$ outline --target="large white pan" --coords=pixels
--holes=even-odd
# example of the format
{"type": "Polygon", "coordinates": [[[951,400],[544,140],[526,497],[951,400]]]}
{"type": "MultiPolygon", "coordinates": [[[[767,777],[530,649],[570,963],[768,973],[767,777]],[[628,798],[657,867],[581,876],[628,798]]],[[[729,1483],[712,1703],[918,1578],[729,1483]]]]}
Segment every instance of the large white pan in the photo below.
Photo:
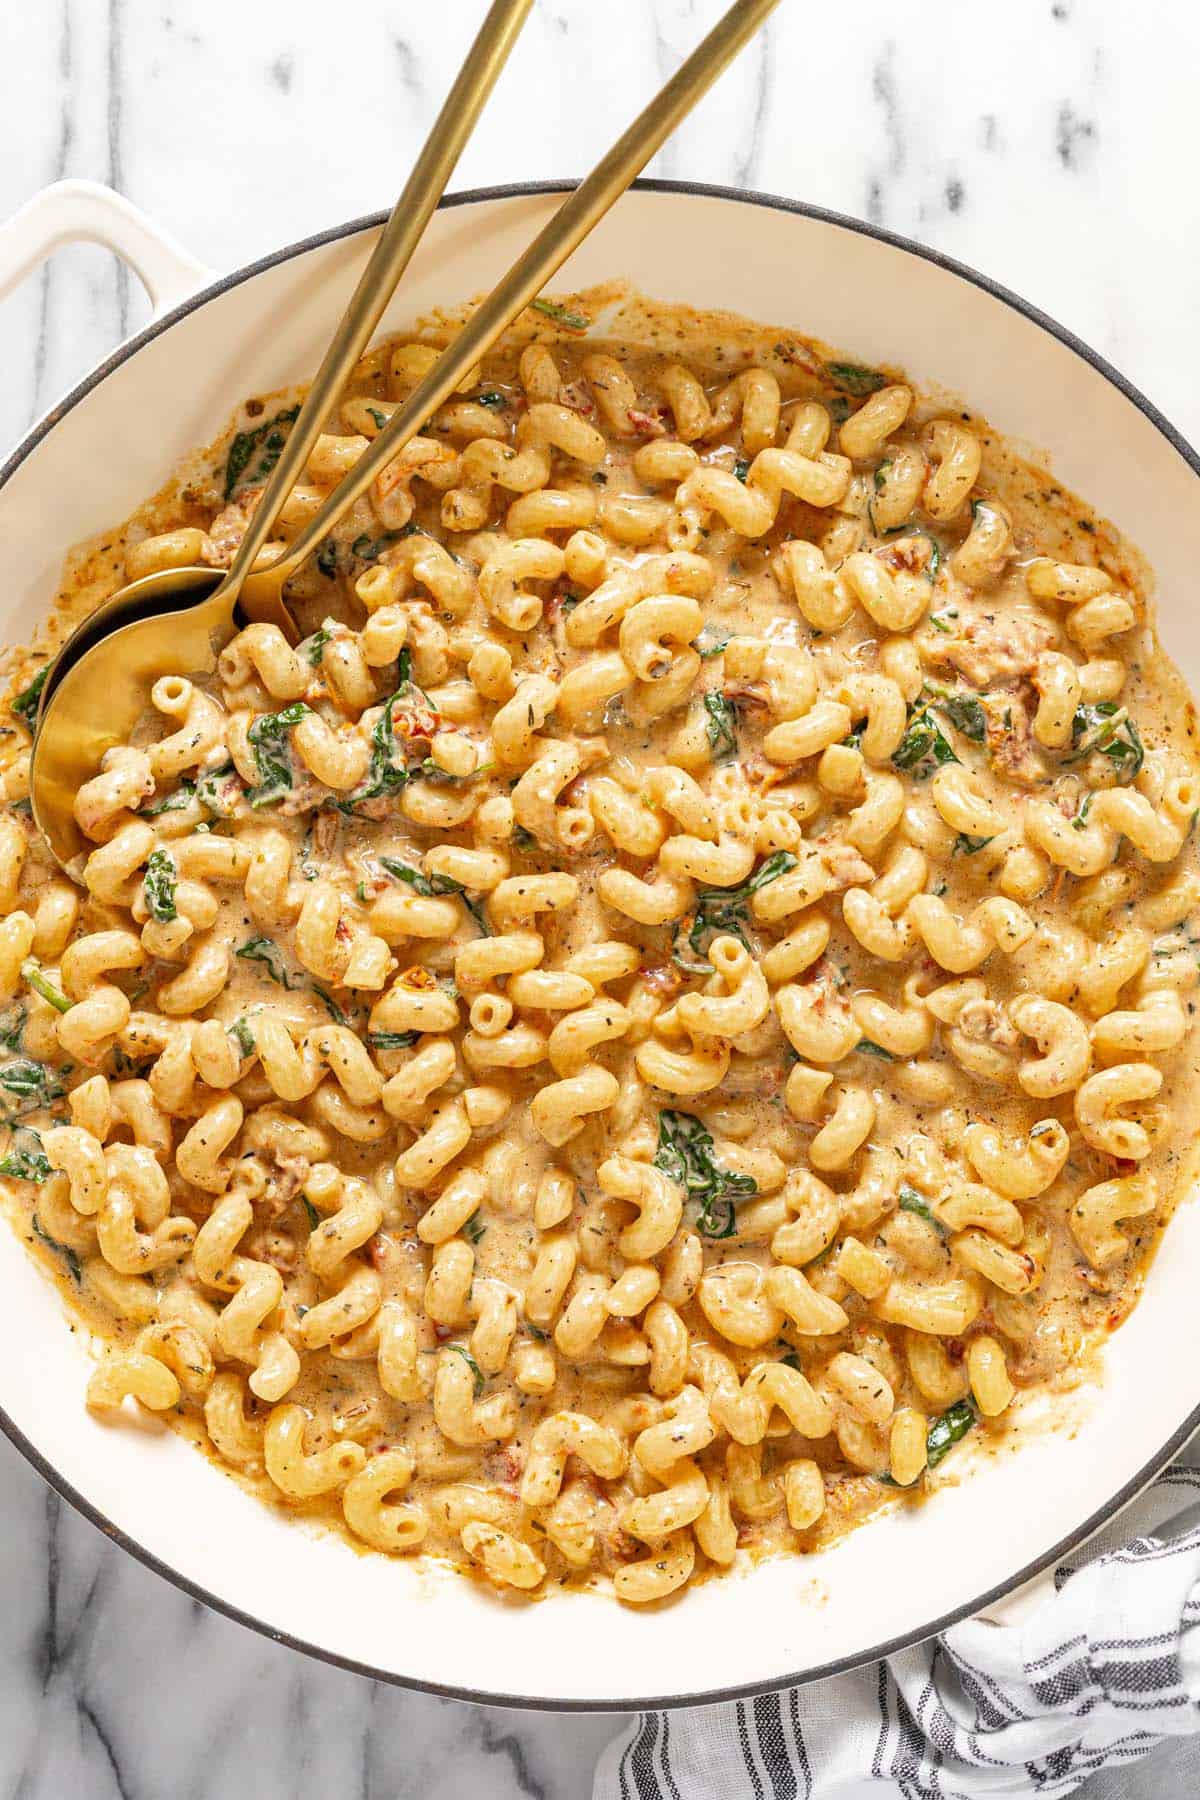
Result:
{"type": "MultiPolygon", "coordinates": [[[[50,1483],[118,1542],[192,1594],[276,1638],[371,1675],[472,1698],[566,1709],[693,1703],[831,1673],[922,1637],[991,1604],[1097,1529],[1157,1471],[1200,1423],[1199,1206],[1179,1210],[1134,1316],[1110,1342],[1105,1381],[1087,1415],[982,1468],[920,1509],[864,1527],[826,1556],[786,1559],[705,1586],[648,1615],[585,1594],[517,1607],[422,1565],[359,1554],[262,1508],[177,1436],[106,1428],[83,1409],[87,1351],[66,1325],[60,1300],[7,1229],[0,1228],[0,1426],[50,1483]]],[[[730,311],[816,335],[864,360],[886,360],[968,397],[1001,429],[1050,450],[1059,476],[1117,522],[1157,566],[1164,640],[1194,684],[1200,677],[1200,511],[1196,453],[1120,375],[1051,320],[971,271],[878,230],[777,199],[647,182],[624,198],[565,269],[563,288],[626,275],[652,297],[730,311]]],[[[26,438],[0,473],[0,641],[26,641],[51,600],[65,547],[128,515],[184,453],[218,433],[238,397],[275,388],[310,373],[373,242],[378,219],[354,221],[193,291],[204,273],[134,210],[104,191],[73,182],[50,190],[0,233],[0,289],[70,236],[101,240],[133,263],[160,310],[153,323],[94,372],[26,438]]],[[[435,304],[461,300],[488,286],[550,214],[560,187],[461,194],[439,211],[386,322],[391,330],[435,304]]]]}

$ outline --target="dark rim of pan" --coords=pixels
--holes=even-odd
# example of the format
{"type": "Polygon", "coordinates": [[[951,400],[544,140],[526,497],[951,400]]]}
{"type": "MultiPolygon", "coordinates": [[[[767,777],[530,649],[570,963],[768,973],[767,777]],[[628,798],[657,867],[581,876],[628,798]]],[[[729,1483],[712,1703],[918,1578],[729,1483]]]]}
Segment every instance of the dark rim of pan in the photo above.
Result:
{"type": "MultiPolygon", "coordinates": [[[[666,1695],[563,1699],[482,1690],[426,1681],[365,1664],[279,1630],[176,1571],[120,1529],[59,1473],[0,1407],[0,1429],[46,1482],[113,1542],[192,1598],[276,1642],[337,1667],[411,1690],[483,1704],[546,1712],[615,1712],[708,1705],[826,1679],[897,1652],[940,1633],[1010,1593],[1078,1548],[1154,1478],[1200,1426],[1200,1403],[1159,1449],[1118,1491],[1054,1546],[995,1585],[915,1629],[828,1662],[761,1680],[666,1695]]],[[[895,233],[835,212],[770,194],[694,182],[644,179],[634,183],[635,190],[729,201],[811,219],[876,240],[933,265],[992,296],[1057,340],[1102,376],[1148,419],[1196,475],[1200,475],[1200,457],[1177,428],[1113,365],[1062,324],[1003,285],[956,260],[895,233]]],[[[316,248],[382,225],[386,215],[376,212],[290,244],[209,284],[126,341],[74,388],[28,433],[0,469],[0,490],[55,425],[110,374],[174,324],[210,301],[261,273],[316,248]]],[[[444,197],[440,210],[488,202],[569,192],[575,182],[553,181],[472,189],[444,197]]]]}

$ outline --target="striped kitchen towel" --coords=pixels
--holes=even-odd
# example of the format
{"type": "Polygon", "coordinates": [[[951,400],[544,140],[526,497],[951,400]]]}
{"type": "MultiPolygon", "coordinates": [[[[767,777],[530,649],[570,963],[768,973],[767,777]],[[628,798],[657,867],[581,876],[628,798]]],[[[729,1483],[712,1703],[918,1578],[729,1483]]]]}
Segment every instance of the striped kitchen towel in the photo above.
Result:
{"type": "Polygon", "coordinates": [[[1087,1800],[1192,1800],[1200,1795],[1200,1682],[1200,1440],[1193,1440],[1183,1460],[1164,1473],[1104,1534],[1055,1572],[1054,1589],[1022,1622],[1003,1625],[975,1617],[934,1640],[830,1681],[689,1712],[647,1713],[605,1751],[597,1769],[594,1800],[902,1800],[989,1800],[998,1795],[1069,1795],[1090,1777],[1087,1800]],[[1168,1770],[1157,1756],[1142,1772],[1129,1769],[1165,1738],[1190,1739],[1175,1746],[1168,1770]]]}

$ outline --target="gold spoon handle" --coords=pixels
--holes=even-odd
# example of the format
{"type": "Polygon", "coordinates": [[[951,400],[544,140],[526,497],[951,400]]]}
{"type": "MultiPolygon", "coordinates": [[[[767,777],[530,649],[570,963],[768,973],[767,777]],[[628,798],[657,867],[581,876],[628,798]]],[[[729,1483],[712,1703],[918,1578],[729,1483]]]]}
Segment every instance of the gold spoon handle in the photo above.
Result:
{"type": "Polygon", "coordinates": [[[577,187],[471,317],[420,383],[281,556],[262,572],[264,590],[297,568],[457,386],[635,179],[646,164],[771,13],[778,0],[738,0],[581,184],[577,187]]]}
{"type": "MultiPolygon", "coordinates": [[[[271,533],[278,514],[304,468],[318,436],[404,272],[529,13],[533,0],[494,0],[352,296],[255,511],[221,590],[224,599],[235,600],[246,576],[271,533]]],[[[290,625],[263,594],[258,605],[247,595],[249,613],[290,625]]]]}

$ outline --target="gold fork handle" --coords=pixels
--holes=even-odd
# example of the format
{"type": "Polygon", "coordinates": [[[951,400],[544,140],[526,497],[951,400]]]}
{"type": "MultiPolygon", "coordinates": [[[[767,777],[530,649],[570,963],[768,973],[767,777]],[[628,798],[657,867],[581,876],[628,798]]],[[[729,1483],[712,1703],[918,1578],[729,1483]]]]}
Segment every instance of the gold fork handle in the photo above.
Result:
{"type": "Polygon", "coordinates": [[[772,12],[779,0],[738,0],[590,174],[569,197],[471,317],[421,382],[282,555],[265,572],[264,588],[296,569],[464,378],[634,180],[644,166],[772,12]]]}
{"type": "MultiPolygon", "coordinates": [[[[406,268],[527,17],[533,0],[494,0],[350,300],[246,532],[221,591],[224,600],[236,599],[315,443],[406,268]]],[[[265,587],[245,596],[245,609],[252,617],[270,619],[294,636],[294,627],[276,593],[265,587]]]]}

